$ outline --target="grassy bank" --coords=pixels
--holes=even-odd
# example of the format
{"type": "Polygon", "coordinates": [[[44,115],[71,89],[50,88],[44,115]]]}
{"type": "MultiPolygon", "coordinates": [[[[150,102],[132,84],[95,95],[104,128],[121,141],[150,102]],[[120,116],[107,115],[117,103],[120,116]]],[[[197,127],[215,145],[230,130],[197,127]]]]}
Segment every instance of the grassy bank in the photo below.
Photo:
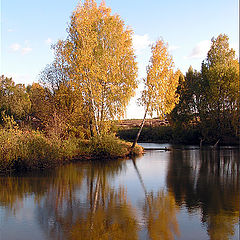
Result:
{"type": "MultiPolygon", "coordinates": [[[[25,131],[12,128],[14,129],[0,129],[0,172],[5,173],[11,171],[19,171],[48,168],[60,165],[70,161],[83,159],[104,158],[108,159],[121,158],[128,156],[130,152],[131,143],[129,143],[119,139],[113,135],[111,135],[100,137],[96,137],[89,140],[84,140],[76,138],[60,139],[56,137],[46,137],[42,132],[36,131],[25,131]]],[[[133,150],[135,155],[141,154],[142,149],[139,145],[133,150]]]]}

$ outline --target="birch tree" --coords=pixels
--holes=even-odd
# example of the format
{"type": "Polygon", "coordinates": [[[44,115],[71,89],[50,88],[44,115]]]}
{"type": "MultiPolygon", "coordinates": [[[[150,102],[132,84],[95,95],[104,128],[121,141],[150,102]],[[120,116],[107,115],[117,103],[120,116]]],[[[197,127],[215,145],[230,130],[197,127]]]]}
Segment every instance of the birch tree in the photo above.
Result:
{"type": "Polygon", "coordinates": [[[132,150],[136,144],[142,130],[147,114],[153,115],[154,112],[161,118],[170,113],[179,100],[179,96],[176,92],[178,86],[179,78],[181,72],[179,70],[174,73],[174,63],[172,57],[168,54],[167,44],[163,40],[159,40],[154,44],[153,44],[151,49],[152,53],[151,59],[149,64],[147,68],[147,77],[143,79],[144,87],[141,98],[139,100],[140,105],[145,106],[145,113],[141,125],[134,142],[132,146],[132,150]]]}
{"type": "Polygon", "coordinates": [[[107,121],[121,117],[125,114],[126,107],[130,99],[134,94],[137,84],[137,69],[134,52],[132,44],[132,30],[126,27],[120,16],[111,14],[111,9],[105,6],[103,1],[98,7],[96,1],[92,0],[86,0],[83,4],[79,4],[71,17],[71,21],[68,30],[68,36],[66,40],[58,42],[55,46],[55,51],[56,59],[61,59],[58,61],[63,61],[64,70],[68,76],[72,89],[78,90],[82,93],[83,104],[88,107],[90,125],[94,126],[95,132],[99,135],[104,132],[104,126],[107,121]]]}

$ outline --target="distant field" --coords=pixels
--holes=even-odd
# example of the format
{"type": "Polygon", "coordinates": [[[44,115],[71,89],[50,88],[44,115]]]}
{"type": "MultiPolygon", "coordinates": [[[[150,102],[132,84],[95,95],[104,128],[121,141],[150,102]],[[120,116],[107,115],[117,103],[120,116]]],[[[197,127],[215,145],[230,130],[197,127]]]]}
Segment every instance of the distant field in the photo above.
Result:
{"type": "MultiPolygon", "coordinates": [[[[117,123],[117,126],[122,128],[127,129],[140,126],[142,119],[125,119],[127,120],[122,120],[117,123]]],[[[146,119],[145,122],[144,126],[147,127],[152,127],[165,126],[169,126],[169,123],[167,119],[162,120],[158,119],[146,119]]]]}

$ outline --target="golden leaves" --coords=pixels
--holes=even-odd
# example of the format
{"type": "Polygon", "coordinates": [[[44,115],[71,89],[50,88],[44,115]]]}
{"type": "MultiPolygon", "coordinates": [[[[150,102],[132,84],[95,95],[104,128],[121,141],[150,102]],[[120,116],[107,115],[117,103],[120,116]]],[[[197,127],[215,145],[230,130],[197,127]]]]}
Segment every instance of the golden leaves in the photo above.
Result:
{"type": "Polygon", "coordinates": [[[142,93],[141,104],[147,106],[148,110],[151,115],[156,112],[158,116],[162,117],[166,114],[169,114],[174,107],[178,102],[180,98],[176,94],[180,73],[178,70],[175,74],[173,70],[174,64],[172,58],[168,53],[167,48],[167,44],[164,43],[163,40],[158,40],[152,47],[152,55],[149,66],[147,68],[147,78],[144,79],[145,89],[142,93]]]}
{"type": "Polygon", "coordinates": [[[71,22],[68,29],[68,38],[64,41],[58,42],[55,47],[56,53],[56,58],[64,61],[68,76],[71,81],[72,87],[80,90],[83,96],[84,104],[88,106],[90,111],[94,117],[95,125],[98,122],[120,117],[124,114],[127,104],[133,95],[137,85],[136,77],[137,75],[137,66],[135,61],[135,57],[132,44],[132,31],[125,27],[124,23],[118,15],[111,15],[111,9],[106,7],[103,1],[98,8],[96,1],[88,0],[83,5],[79,5],[73,13],[71,17],[71,22]]]}

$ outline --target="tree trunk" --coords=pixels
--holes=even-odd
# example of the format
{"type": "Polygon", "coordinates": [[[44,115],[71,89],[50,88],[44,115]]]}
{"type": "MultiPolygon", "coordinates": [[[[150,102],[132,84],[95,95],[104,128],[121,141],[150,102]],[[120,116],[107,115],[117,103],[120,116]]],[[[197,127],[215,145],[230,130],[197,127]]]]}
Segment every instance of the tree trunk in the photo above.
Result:
{"type": "Polygon", "coordinates": [[[140,126],[139,130],[133,143],[131,147],[131,153],[134,148],[137,142],[140,135],[145,122],[145,120],[148,110],[148,106],[145,111],[144,117],[140,126]]]}
{"type": "Polygon", "coordinates": [[[95,104],[93,99],[91,99],[92,103],[93,112],[94,116],[95,126],[97,135],[100,136],[100,133],[98,123],[96,112],[96,109],[95,104]]]}
{"type": "Polygon", "coordinates": [[[94,135],[93,129],[93,125],[92,120],[89,121],[90,133],[91,137],[95,136],[94,135]]]}

